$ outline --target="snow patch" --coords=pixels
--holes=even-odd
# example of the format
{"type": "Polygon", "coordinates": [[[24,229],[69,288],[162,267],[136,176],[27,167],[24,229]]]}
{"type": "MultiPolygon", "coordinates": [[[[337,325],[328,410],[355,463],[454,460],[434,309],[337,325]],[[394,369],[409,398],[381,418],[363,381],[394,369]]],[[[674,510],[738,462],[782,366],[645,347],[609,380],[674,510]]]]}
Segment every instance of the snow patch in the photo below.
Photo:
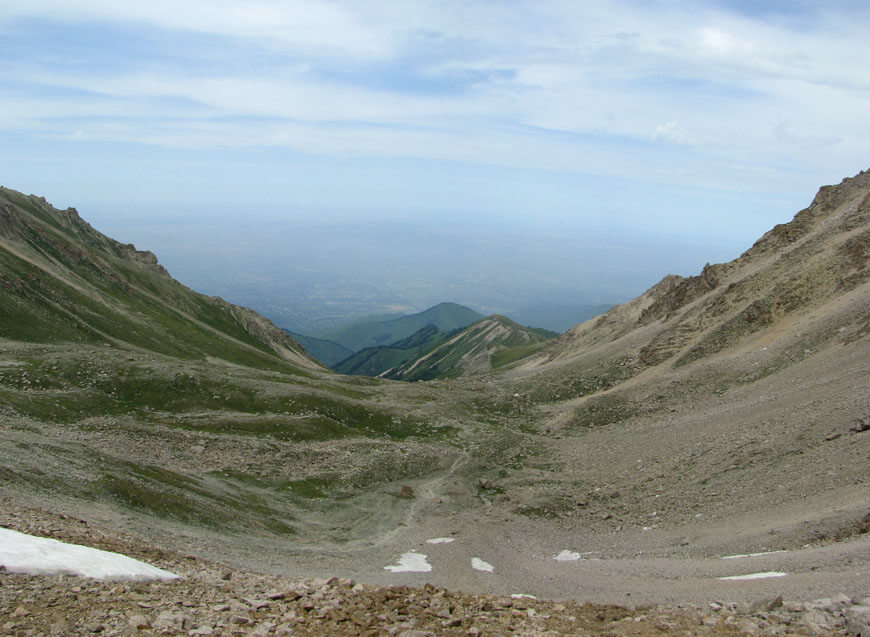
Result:
{"type": "Polygon", "coordinates": [[[775,551],[770,551],[760,552],[745,554],[741,554],[729,555],[721,557],[720,559],[736,559],[748,557],[754,557],[772,554],[781,553],[785,553],[785,550],[777,550],[775,551]]]}
{"type": "Polygon", "coordinates": [[[86,577],[101,580],[115,579],[136,580],[168,580],[180,578],[175,574],[120,554],[84,546],[64,543],[54,539],[37,537],[0,527],[0,563],[7,571],[35,575],[70,575],[86,577]]]}
{"type": "Polygon", "coordinates": [[[562,562],[575,561],[580,559],[581,555],[580,553],[568,550],[563,550],[558,554],[552,557],[555,561],[562,562]]]}
{"type": "Polygon", "coordinates": [[[403,554],[399,560],[397,565],[393,565],[385,566],[384,569],[395,573],[400,572],[430,572],[433,566],[426,561],[427,555],[412,551],[403,554]]]}
{"type": "Polygon", "coordinates": [[[761,572],[743,575],[737,575],[717,578],[720,580],[753,580],[758,579],[782,577],[787,575],[787,573],[774,571],[767,572],[761,572]]]}
{"type": "Polygon", "coordinates": [[[511,598],[516,599],[524,599],[522,598],[531,599],[538,599],[534,596],[529,594],[515,593],[516,594],[511,594],[511,598]]]}
{"type": "Polygon", "coordinates": [[[456,538],[448,537],[440,537],[438,538],[427,539],[426,542],[433,545],[453,542],[456,538]]]}
{"type": "Polygon", "coordinates": [[[473,569],[486,572],[494,572],[494,567],[490,564],[474,556],[471,560],[471,564],[473,569]]]}

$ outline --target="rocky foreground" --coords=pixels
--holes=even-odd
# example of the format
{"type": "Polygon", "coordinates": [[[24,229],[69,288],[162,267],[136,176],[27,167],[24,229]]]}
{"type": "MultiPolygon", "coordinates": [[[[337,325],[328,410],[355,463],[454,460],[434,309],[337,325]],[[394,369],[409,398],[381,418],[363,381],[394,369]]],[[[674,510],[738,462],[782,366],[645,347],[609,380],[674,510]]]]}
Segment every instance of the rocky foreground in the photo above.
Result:
{"type": "Polygon", "coordinates": [[[842,594],[808,603],[785,601],[780,597],[759,600],[747,608],[721,601],[704,607],[665,606],[634,608],[487,596],[451,591],[428,584],[422,588],[372,586],[341,578],[298,580],[230,570],[222,565],[143,546],[131,538],[93,527],[83,520],[36,510],[0,509],[0,527],[121,552],[183,575],[183,579],[163,582],[107,582],[67,576],[31,576],[0,571],[0,634],[9,635],[392,635],[416,637],[427,635],[656,635],[667,634],[702,635],[737,634],[796,635],[850,634],[870,636],[870,598],[852,599],[842,594]]]}

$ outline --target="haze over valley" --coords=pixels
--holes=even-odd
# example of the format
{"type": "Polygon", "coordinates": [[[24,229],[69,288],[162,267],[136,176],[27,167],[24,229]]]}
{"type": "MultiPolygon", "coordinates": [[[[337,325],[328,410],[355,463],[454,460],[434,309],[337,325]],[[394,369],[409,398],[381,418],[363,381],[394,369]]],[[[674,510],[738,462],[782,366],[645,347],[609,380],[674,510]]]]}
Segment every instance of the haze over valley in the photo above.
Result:
{"type": "Polygon", "coordinates": [[[562,331],[582,320],[582,306],[610,305],[630,299],[660,278],[662,272],[690,274],[710,260],[732,259],[741,249],[733,240],[719,244],[638,232],[569,227],[560,235],[555,228],[541,227],[532,220],[518,225],[493,219],[487,225],[456,219],[437,220],[387,219],[378,221],[317,219],[316,215],[267,215],[256,209],[231,217],[201,218],[186,215],[128,219],[108,214],[102,221],[112,235],[156,252],[169,271],[195,289],[254,308],[281,327],[306,334],[357,317],[386,313],[413,313],[447,300],[475,308],[483,314],[502,313],[526,324],[562,331]],[[546,308],[554,315],[547,321],[546,308]]]}

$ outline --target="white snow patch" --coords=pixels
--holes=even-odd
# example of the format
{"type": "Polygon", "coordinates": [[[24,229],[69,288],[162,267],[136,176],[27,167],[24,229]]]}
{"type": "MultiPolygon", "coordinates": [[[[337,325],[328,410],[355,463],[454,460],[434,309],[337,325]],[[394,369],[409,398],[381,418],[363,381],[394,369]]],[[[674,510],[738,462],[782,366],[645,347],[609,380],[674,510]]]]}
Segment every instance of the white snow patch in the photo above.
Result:
{"type": "Polygon", "coordinates": [[[427,539],[426,542],[433,545],[453,542],[456,538],[448,537],[440,537],[438,538],[427,539]]]}
{"type": "Polygon", "coordinates": [[[770,551],[760,552],[745,554],[741,554],[729,555],[721,557],[720,559],[736,559],[750,557],[754,557],[772,554],[781,553],[785,553],[785,550],[777,550],[775,551],[770,551]]]}
{"type": "Polygon", "coordinates": [[[476,570],[487,572],[494,572],[494,567],[490,564],[474,556],[471,561],[472,568],[476,570]]]}
{"type": "Polygon", "coordinates": [[[54,539],[37,537],[0,527],[0,564],[8,571],[33,575],[71,575],[87,577],[101,580],[114,579],[143,580],[167,580],[180,578],[175,574],[120,554],[83,546],[64,543],[54,539]]]}
{"type": "Polygon", "coordinates": [[[575,561],[580,559],[581,555],[580,553],[567,550],[563,550],[557,555],[553,556],[554,560],[561,562],[575,561]]]}
{"type": "Polygon", "coordinates": [[[787,573],[774,571],[767,572],[761,572],[743,575],[737,575],[717,578],[720,580],[751,580],[758,579],[782,577],[787,575],[787,573]]]}
{"type": "Polygon", "coordinates": [[[515,593],[516,594],[511,594],[511,598],[516,599],[524,599],[522,598],[531,599],[538,599],[534,596],[529,594],[515,593]]]}
{"type": "Polygon", "coordinates": [[[412,551],[403,554],[396,565],[385,566],[384,569],[395,573],[400,572],[430,572],[433,566],[426,561],[427,555],[412,551]]]}

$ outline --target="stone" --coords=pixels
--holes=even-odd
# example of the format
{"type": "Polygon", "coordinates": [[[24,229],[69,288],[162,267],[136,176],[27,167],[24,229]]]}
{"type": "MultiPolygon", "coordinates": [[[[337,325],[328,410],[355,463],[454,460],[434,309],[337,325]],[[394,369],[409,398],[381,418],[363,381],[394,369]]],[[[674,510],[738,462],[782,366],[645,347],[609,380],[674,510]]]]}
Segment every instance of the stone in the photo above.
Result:
{"type": "Polygon", "coordinates": [[[857,605],[846,609],[845,614],[845,632],[850,635],[857,635],[863,637],[870,637],[870,605],[857,605]]]}
{"type": "Polygon", "coordinates": [[[250,637],[267,637],[273,631],[274,625],[269,622],[265,622],[258,626],[252,631],[250,633],[250,637]]]}
{"type": "Polygon", "coordinates": [[[206,625],[202,625],[197,628],[189,631],[188,634],[190,636],[208,636],[213,635],[215,631],[211,626],[206,625]]]}
{"type": "Polygon", "coordinates": [[[803,623],[812,630],[830,630],[831,626],[830,617],[823,611],[817,608],[812,608],[803,616],[803,623]]]}
{"type": "Polygon", "coordinates": [[[184,628],[184,618],[182,615],[168,611],[161,611],[152,623],[152,628],[158,632],[164,631],[169,632],[178,632],[184,628]]]}
{"type": "Polygon", "coordinates": [[[398,497],[409,498],[414,498],[415,496],[414,491],[412,487],[408,485],[402,485],[398,492],[398,497]]]}
{"type": "Polygon", "coordinates": [[[258,610],[269,606],[270,602],[266,600],[257,599],[243,598],[243,600],[255,610],[258,610]]]}
{"type": "Polygon", "coordinates": [[[850,596],[840,593],[832,597],[832,601],[835,607],[840,608],[852,605],[852,600],[850,596]]]}
{"type": "Polygon", "coordinates": [[[131,616],[128,620],[128,625],[132,628],[136,630],[143,630],[147,629],[151,627],[151,623],[149,619],[144,615],[140,614],[136,614],[131,616]]]}
{"type": "Polygon", "coordinates": [[[835,606],[833,600],[830,598],[821,598],[814,600],[808,606],[809,608],[814,609],[820,609],[824,611],[828,611],[832,610],[835,606]]]}
{"type": "Polygon", "coordinates": [[[749,612],[753,614],[761,612],[769,612],[783,605],[783,600],[781,595],[774,597],[767,597],[761,598],[752,603],[749,608],[749,612]]]}
{"type": "Polygon", "coordinates": [[[493,488],[493,484],[491,480],[484,478],[480,478],[478,482],[479,487],[485,490],[489,490],[493,488]]]}

